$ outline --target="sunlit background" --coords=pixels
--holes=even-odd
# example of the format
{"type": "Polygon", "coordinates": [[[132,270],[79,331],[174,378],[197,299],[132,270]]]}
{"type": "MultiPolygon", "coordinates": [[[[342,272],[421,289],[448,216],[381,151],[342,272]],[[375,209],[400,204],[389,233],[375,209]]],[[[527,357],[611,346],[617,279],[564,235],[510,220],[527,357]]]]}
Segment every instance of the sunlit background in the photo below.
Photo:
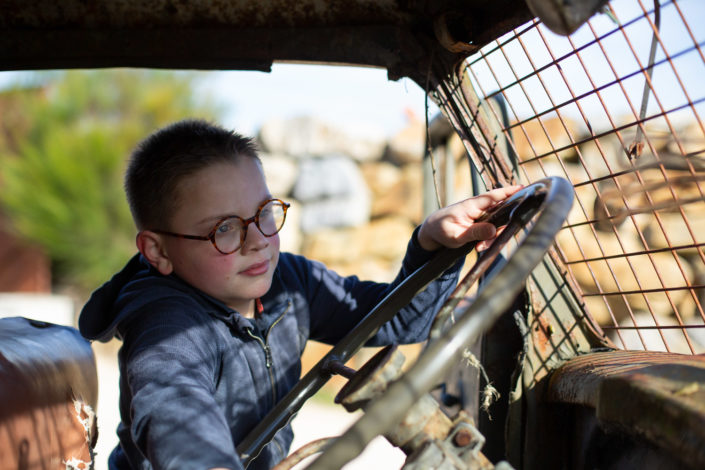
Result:
{"type": "MultiPolygon", "coordinates": [[[[410,232],[423,218],[421,188],[426,116],[434,118],[438,109],[426,101],[423,91],[412,80],[388,81],[384,69],[275,64],[271,72],[171,72],[127,69],[94,71],[0,72],[0,252],[0,315],[22,315],[70,325],[90,293],[126,262],[134,252],[134,231],[122,190],[122,174],[127,155],[138,141],[162,125],[184,117],[201,116],[258,139],[272,192],[295,203],[282,236],[285,249],[323,260],[339,272],[384,281],[394,276],[410,232]],[[321,174],[318,183],[303,178],[321,174]],[[349,220],[334,217],[342,213],[351,214],[349,220]],[[320,213],[329,217],[320,225],[320,213]]],[[[686,89],[699,112],[704,112],[703,63],[695,49],[680,55],[689,39],[669,30],[673,9],[664,8],[661,36],[682,73],[683,87],[676,86],[666,67],[656,68],[654,78],[665,108],[680,107],[685,99],[681,90],[686,89]]],[[[100,428],[96,469],[101,470],[116,439],[118,385],[115,365],[116,343],[93,345],[99,359],[100,397],[98,416],[100,428]]],[[[528,92],[511,86],[504,92],[512,101],[510,120],[519,120],[551,108],[551,100],[561,102],[569,95],[555,69],[544,70],[543,80],[555,85],[548,91],[537,82],[528,92]]],[[[512,56],[509,60],[476,64],[472,80],[478,89],[490,94],[537,67],[512,56]]],[[[598,85],[609,82],[608,66],[588,49],[583,54],[598,85]]],[[[586,82],[577,66],[563,69],[577,94],[596,85],[586,82]]],[[[633,31],[637,52],[642,64],[647,62],[650,31],[633,31]]],[[[705,2],[695,0],[679,2],[691,20],[705,19],[705,2]]],[[[644,79],[639,75],[625,82],[630,100],[640,102],[644,79]]],[[[622,91],[606,87],[604,97],[617,108],[622,91]]],[[[609,29],[610,17],[597,16],[592,23],[609,29]]],[[[469,196],[467,185],[460,183],[453,197],[469,196]]],[[[630,70],[639,68],[625,59],[614,62],[630,70]]],[[[566,43],[556,40],[552,45],[558,57],[566,43]]],[[[572,38],[577,45],[587,33],[583,27],[572,38]]],[[[591,121],[596,130],[609,125],[606,119],[591,121]]],[[[635,16],[628,10],[619,10],[621,18],[635,16]]],[[[540,51],[540,44],[527,44],[528,49],[540,51]]],[[[315,408],[310,419],[321,424],[315,408]]],[[[602,105],[596,102],[592,112],[599,114],[602,105]]],[[[330,420],[344,426],[348,418],[330,420]]],[[[301,442],[310,437],[301,427],[301,442]]],[[[697,44],[705,44],[705,37],[696,37],[697,44]]],[[[614,1],[617,10],[626,2],[614,1]]],[[[650,115],[657,105],[651,100],[650,115]]]]}
{"type": "MultiPolygon", "coordinates": [[[[0,148],[2,200],[0,232],[4,255],[0,278],[0,316],[20,315],[75,326],[76,316],[92,291],[104,282],[134,254],[134,229],[122,192],[122,176],[127,155],[137,142],[159,127],[185,117],[203,117],[258,139],[272,193],[294,202],[283,236],[283,248],[323,260],[339,271],[385,281],[394,275],[412,229],[421,220],[421,161],[426,110],[431,118],[438,112],[415,83],[407,79],[389,81],[384,70],[368,68],[290,64],[275,64],[271,73],[243,72],[160,71],[127,69],[85,71],[0,72],[0,148]],[[306,211],[357,214],[353,220],[331,220],[325,225],[306,223],[306,211]],[[299,180],[305,176],[319,174],[328,184],[299,180]],[[391,156],[389,146],[396,137],[398,150],[391,156]],[[375,254],[365,248],[377,246],[375,254]],[[311,186],[324,188],[311,193],[311,186]]],[[[107,456],[117,441],[114,431],[118,423],[116,354],[118,341],[106,344],[95,343],[100,385],[98,420],[100,428],[95,469],[105,469],[107,456]]],[[[315,422],[318,433],[338,433],[353,419],[340,409],[337,418],[322,420],[320,407],[331,403],[329,394],[308,410],[311,415],[297,422],[315,422]]],[[[297,445],[320,436],[297,424],[297,445]]],[[[315,345],[311,357],[319,356],[325,348],[315,345]]],[[[402,455],[382,449],[398,461],[402,455]]]]}

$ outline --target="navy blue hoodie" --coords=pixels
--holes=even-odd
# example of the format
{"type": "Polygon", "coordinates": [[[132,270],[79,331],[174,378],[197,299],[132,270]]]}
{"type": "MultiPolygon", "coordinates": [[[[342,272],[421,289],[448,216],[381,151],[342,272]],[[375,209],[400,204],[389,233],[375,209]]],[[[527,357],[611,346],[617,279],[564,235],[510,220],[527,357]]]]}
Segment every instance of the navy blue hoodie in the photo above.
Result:
{"type": "MultiPolygon", "coordinates": [[[[121,423],[118,428],[119,445],[110,456],[110,469],[202,469],[214,467],[243,468],[235,447],[247,434],[298,381],[301,371],[300,357],[309,338],[333,345],[355,326],[394,286],[433,255],[419,246],[414,233],[397,278],[390,284],[361,281],[356,277],[341,277],[320,264],[289,253],[281,253],[270,290],[262,299],[263,311],[255,320],[247,319],[218,300],[189,285],[174,275],[163,276],[138,255],[107,283],[93,293],[78,319],[80,331],[87,339],[105,341],[117,337],[123,341],[119,354],[121,423]]],[[[460,262],[421,293],[378,332],[367,345],[420,342],[426,338],[433,317],[456,284],[460,262]]],[[[247,469],[269,469],[286,456],[293,437],[291,427],[286,425],[247,469]]]]}

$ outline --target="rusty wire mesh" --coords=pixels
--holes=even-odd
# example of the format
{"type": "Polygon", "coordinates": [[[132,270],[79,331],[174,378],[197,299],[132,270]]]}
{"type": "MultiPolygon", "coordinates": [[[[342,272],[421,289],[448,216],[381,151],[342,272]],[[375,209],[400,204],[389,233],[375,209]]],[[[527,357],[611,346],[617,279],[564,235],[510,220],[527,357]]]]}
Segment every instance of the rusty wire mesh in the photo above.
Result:
{"type": "MultiPolygon", "coordinates": [[[[497,39],[469,58],[460,70],[458,89],[469,79],[480,103],[495,103],[482,109],[499,124],[506,143],[486,139],[475,152],[484,166],[479,171],[488,186],[515,178],[526,183],[548,175],[564,176],[574,184],[576,198],[573,211],[557,240],[558,259],[572,278],[588,312],[618,347],[688,353],[705,353],[705,125],[702,118],[705,113],[705,2],[694,0],[670,1],[616,0],[570,37],[556,36],[536,20],[497,39]]],[[[455,115],[472,115],[477,109],[471,105],[455,115]]]]}

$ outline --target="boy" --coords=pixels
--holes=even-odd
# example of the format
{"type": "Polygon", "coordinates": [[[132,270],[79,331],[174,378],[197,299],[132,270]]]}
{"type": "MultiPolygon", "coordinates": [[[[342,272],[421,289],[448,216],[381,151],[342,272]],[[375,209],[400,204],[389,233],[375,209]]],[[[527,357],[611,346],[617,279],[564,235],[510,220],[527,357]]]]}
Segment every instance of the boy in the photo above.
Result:
{"type": "MultiPolygon", "coordinates": [[[[107,341],[114,336],[123,341],[119,354],[121,423],[118,429],[120,444],[109,457],[110,469],[178,468],[183,469],[242,468],[235,447],[289,389],[298,381],[301,370],[300,356],[308,338],[334,344],[359,322],[398,282],[432,256],[432,251],[443,245],[456,247],[472,240],[489,240],[496,234],[493,225],[472,221],[485,209],[514,193],[519,187],[500,189],[435,212],[414,232],[398,277],[391,285],[362,281],[354,277],[344,278],[303,257],[279,252],[279,234],[289,205],[270,194],[252,141],[204,121],[188,120],[170,125],[145,139],[132,154],[125,180],[126,195],[139,232],[135,241],[139,252],[126,267],[92,295],[80,315],[79,328],[86,338],[107,341]]],[[[424,341],[434,314],[457,282],[459,262],[399,312],[368,344],[376,345],[424,341]]],[[[293,436],[287,425],[247,468],[270,468],[286,456],[293,436]]]]}

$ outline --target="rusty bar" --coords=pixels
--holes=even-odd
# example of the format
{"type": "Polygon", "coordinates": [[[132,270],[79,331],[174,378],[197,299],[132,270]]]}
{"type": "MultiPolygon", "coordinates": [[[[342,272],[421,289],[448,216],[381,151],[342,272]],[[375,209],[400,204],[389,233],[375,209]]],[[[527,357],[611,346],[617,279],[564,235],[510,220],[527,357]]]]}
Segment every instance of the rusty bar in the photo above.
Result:
{"type": "MultiPolygon", "coordinates": [[[[506,86],[486,95],[487,98],[501,93],[523,81],[536,75],[543,71],[547,70],[555,64],[567,59],[590,46],[594,43],[589,43],[576,48],[574,47],[571,51],[548,64],[540,68],[536,68],[530,73],[520,78],[506,86]]],[[[498,45],[494,48],[484,52],[488,55],[495,52],[516,38],[521,36],[533,29],[537,29],[541,23],[535,19],[532,25],[519,32],[515,31],[513,36],[508,40],[501,43],[497,41],[498,45]]],[[[605,39],[616,33],[621,29],[618,27],[600,36],[600,39],[605,39]]],[[[622,27],[626,27],[641,20],[641,16],[621,25],[622,27]]],[[[479,62],[482,58],[469,62],[470,66],[479,62]]]]}
{"type": "MultiPolygon", "coordinates": [[[[686,205],[699,202],[705,201],[705,197],[702,198],[695,198],[679,201],[683,204],[662,203],[644,206],[645,207],[621,211],[618,211],[615,215],[601,216],[596,219],[589,219],[581,222],[577,222],[566,226],[571,228],[588,225],[593,225],[603,221],[610,221],[622,218],[627,215],[633,215],[645,213],[655,213],[656,210],[667,209],[676,207],[680,208],[686,205]]],[[[694,244],[696,247],[703,244],[694,244]]]]}
{"type": "Polygon", "coordinates": [[[602,328],[607,329],[635,330],[638,329],[644,330],[651,329],[666,329],[701,328],[705,328],[705,324],[701,324],[699,325],[660,325],[656,326],[650,325],[626,326],[614,326],[610,325],[606,326],[602,326],[602,328]]]}
{"type": "MultiPolygon", "coordinates": [[[[652,28],[659,45],[663,51],[667,60],[670,65],[674,75],[688,103],[689,103],[696,120],[700,125],[702,131],[705,133],[705,128],[695,107],[692,100],[689,95],[676,68],[673,63],[673,59],[677,56],[668,53],[665,45],[661,39],[659,29],[654,25],[642,4],[641,0],[637,0],[644,12],[644,16],[652,28]]],[[[678,134],[672,126],[671,122],[666,118],[668,124],[672,134],[682,153],[685,153],[684,148],[678,136],[678,134]]],[[[652,87],[653,93],[659,104],[660,109],[663,110],[663,107],[660,102],[651,83],[651,77],[648,76],[649,84],[652,87]]],[[[700,51],[700,45],[694,42],[694,47],[700,51]]],[[[681,17],[687,29],[687,22],[681,17]]],[[[692,32],[688,27],[688,31],[692,37],[692,32]]],[[[703,190],[699,187],[701,194],[703,190]]]]}
{"type": "MultiPolygon", "coordinates": [[[[510,126],[510,129],[521,125],[535,118],[546,115],[568,105],[576,103],[585,98],[592,96],[597,92],[606,90],[624,80],[643,74],[647,70],[639,67],[638,69],[619,78],[596,87],[589,91],[578,95],[561,103],[534,115],[529,119],[518,121],[510,126]]],[[[671,56],[673,59],[686,54],[696,49],[694,46],[693,48],[685,49],[671,56]]],[[[654,67],[668,62],[668,59],[662,59],[654,63],[654,67]]],[[[551,63],[545,66],[541,69],[547,70],[552,66],[561,61],[558,58],[555,63],[551,63]]],[[[499,90],[487,96],[493,96],[499,94],[499,90]]],[[[583,46],[583,48],[594,44],[590,43],[583,46]]],[[[509,87],[503,87],[502,90],[511,88],[509,87]]],[[[705,42],[698,45],[705,46],[705,42]]],[[[685,105],[687,106],[692,104],[692,102],[685,105]]],[[[510,86],[516,85],[516,83],[510,86]]],[[[532,75],[526,77],[534,76],[532,75]]]]}
{"type": "Polygon", "coordinates": [[[673,246],[668,248],[652,249],[632,252],[617,254],[619,255],[609,255],[602,257],[596,257],[564,262],[568,265],[580,263],[584,263],[614,259],[618,259],[626,257],[642,255],[683,250],[705,246],[705,243],[697,243],[697,244],[673,246]]]}
{"type": "MultiPolygon", "coordinates": [[[[581,140],[577,141],[573,144],[560,147],[548,153],[538,155],[530,159],[522,161],[526,163],[536,160],[539,160],[548,156],[568,150],[572,148],[576,145],[591,142],[598,138],[608,136],[612,134],[618,134],[619,132],[632,127],[646,123],[650,121],[684,109],[690,107],[690,103],[688,103],[683,105],[677,106],[668,110],[645,117],[643,120],[637,119],[636,120],[626,124],[616,126],[609,130],[581,140]]],[[[705,96],[693,102],[692,104],[698,104],[705,103],[705,96]]]]}
{"type": "MultiPolygon", "coordinates": [[[[515,146],[513,141],[510,137],[509,132],[506,127],[503,131],[510,144],[513,148],[515,153],[519,156],[519,153],[515,146]]],[[[513,108],[512,101],[505,97],[505,101],[506,101],[516,118],[518,117],[516,112],[513,108]]],[[[556,255],[552,255],[552,256],[560,258],[559,261],[563,261],[566,257],[560,252],[560,248],[559,246],[556,255]]],[[[481,88],[481,82],[477,78],[471,68],[468,68],[477,82],[479,87],[481,88]]],[[[573,279],[572,283],[576,290],[576,291],[580,292],[580,288],[577,282],[576,283],[573,279]]],[[[522,132],[524,132],[524,135],[528,142],[531,142],[523,127],[521,127],[522,132]]],[[[544,176],[548,176],[547,172],[543,169],[543,165],[539,161],[539,165],[540,165],[544,174],[544,176]]],[[[607,305],[608,310],[614,319],[614,316],[611,311],[611,307],[607,305]]],[[[500,46],[492,50],[497,51],[501,50],[502,44],[500,46]]],[[[598,280],[592,272],[594,281],[599,284],[598,280]]],[[[498,79],[494,73],[493,76],[498,85],[499,85],[498,79]]],[[[564,173],[567,177],[567,173],[564,167],[564,173]]],[[[482,56],[485,61],[487,60],[486,56],[482,56]]],[[[523,32],[527,31],[532,28],[528,28],[523,32]]],[[[568,275],[572,278],[572,273],[568,275]]],[[[484,89],[480,91],[484,93],[484,89]]],[[[507,60],[506,55],[504,60],[507,60]]],[[[494,113],[494,108],[492,108],[492,109],[494,113]]],[[[505,44],[509,42],[507,41],[505,44]]]]}
{"type": "MultiPolygon", "coordinates": [[[[684,95],[690,106],[696,121],[699,125],[701,131],[705,136],[705,127],[692,100],[689,95],[676,68],[673,63],[674,56],[669,54],[661,38],[658,30],[651,21],[649,17],[645,14],[646,19],[652,26],[656,38],[671,66],[671,68],[677,80],[684,95]]],[[[673,2],[674,7],[678,13],[683,25],[688,33],[693,43],[694,47],[699,53],[701,60],[705,63],[705,57],[701,49],[702,45],[697,43],[689,26],[677,4],[673,2]]],[[[686,153],[684,148],[669,120],[667,120],[673,136],[682,154],[686,153]]],[[[680,212],[692,235],[692,230],[684,213],[680,212]]],[[[705,253],[701,250],[699,250],[700,257],[703,263],[705,263],[705,253]]],[[[701,317],[705,320],[705,313],[699,305],[701,317]]],[[[699,184],[696,184],[701,195],[703,195],[703,191],[699,184]]],[[[642,0],[638,0],[643,12],[645,11],[641,1],[642,0]]],[[[690,171],[694,176],[694,169],[690,164],[690,171]]],[[[660,110],[664,109],[659,102],[660,110]]]]}
{"type": "MultiPolygon", "coordinates": [[[[536,20],[532,20],[524,29],[519,32],[515,32],[510,38],[503,42],[500,42],[499,39],[495,39],[496,46],[485,51],[485,54],[491,54],[495,52],[503,45],[508,43],[514,39],[518,35],[524,34],[529,31],[538,27],[541,23],[536,20]]],[[[473,60],[472,57],[468,58],[466,62],[468,68],[471,68],[472,66],[485,60],[484,57],[481,56],[473,60]]],[[[486,98],[497,94],[497,92],[489,94],[485,94],[486,98]]]]}
{"type": "MultiPolygon", "coordinates": [[[[444,82],[441,83],[436,90],[436,101],[444,114],[449,120],[461,139],[465,148],[469,155],[474,156],[473,162],[484,182],[487,187],[494,187],[498,186],[500,179],[499,175],[494,167],[494,163],[487,159],[475,139],[470,135],[472,124],[468,117],[470,112],[466,109],[461,109],[457,103],[461,100],[455,99],[450,99],[454,96],[454,91],[444,82]]],[[[457,89],[458,85],[454,84],[454,88],[457,89]]]]}
{"type": "Polygon", "coordinates": [[[509,161],[507,156],[503,155],[495,142],[489,142],[491,133],[487,125],[483,120],[480,111],[479,103],[474,103],[470,82],[464,78],[464,74],[460,73],[460,89],[463,99],[462,101],[469,107],[470,116],[472,116],[472,123],[478,127],[480,135],[484,137],[485,144],[489,149],[490,154],[494,156],[492,160],[499,166],[502,173],[503,179],[502,183],[512,183],[514,178],[510,168],[508,166],[509,161]]]}
{"type": "MultiPolygon", "coordinates": [[[[626,169],[621,171],[617,171],[610,174],[581,182],[577,182],[573,184],[574,188],[580,187],[588,184],[595,183],[608,180],[618,176],[628,175],[633,173],[638,170],[631,168],[633,169],[626,169]]],[[[705,178],[696,176],[692,179],[701,179],[705,178]]],[[[646,169],[655,168],[655,166],[650,166],[646,169]]],[[[692,157],[692,155],[686,155],[685,158],[692,157]]],[[[638,169],[645,169],[643,167],[638,169]]],[[[662,165],[664,163],[659,163],[662,165]]],[[[702,162],[698,164],[703,164],[702,162]]],[[[705,149],[702,151],[705,152],[705,149]]]]}
{"type": "Polygon", "coordinates": [[[653,293],[661,293],[669,291],[679,291],[686,290],[701,289],[705,288],[705,284],[699,284],[697,285],[687,286],[665,287],[653,289],[642,289],[626,291],[602,291],[594,293],[589,293],[587,292],[583,293],[583,296],[601,296],[624,295],[629,295],[653,293]]]}
{"type": "Polygon", "coordinates": [[[283,460],[274,467],[272,467],[272,470],[290,470],[307,458],[322,451],[329,443],[335,439],[335,437],[328,437],[315,440],[308,443],[298,449],[283,460]]]}

